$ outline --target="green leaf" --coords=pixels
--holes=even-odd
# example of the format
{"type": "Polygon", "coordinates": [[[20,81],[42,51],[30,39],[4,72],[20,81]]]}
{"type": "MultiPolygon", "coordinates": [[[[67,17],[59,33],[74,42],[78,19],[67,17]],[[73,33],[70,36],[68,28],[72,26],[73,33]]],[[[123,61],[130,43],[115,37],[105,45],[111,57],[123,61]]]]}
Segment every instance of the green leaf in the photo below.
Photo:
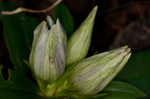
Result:
{"type": "MultiPolygon", "coordinates": [[[[32,43],[33,31],[37,24],[39,23],[37,19],[34,18],[23,13],[18,13],[20,14],[10,15],[4,15],[0,17],[3,24],[3,29],[4,35],[9,52],[10,56],[10,58],[12,62],[16,69],[20,70],[24,70],[25,68],[24,60],[28,60],[28,55],[29,57],[30,50],[32,43]]],[[[7,3],[0,3],[0,7],[1,6],[3,10],[12,10],[16,8],[17,8],[17,6],[13,4],[7,3]]]]}
{"type": "Polygon", "coordinates": [[[138,98],[141,97],[142,97],[146,96],[144,93],[135,87],[127,83],[122,82],[118,81],[114,81],[112,82],[102,91],[107,92],[118,92],[127,93],[132,95],[138,98]]]}
{"type": "Polygon", "coordinates": [[[131,94],[126,93],[122,92],[109,92],[111,93],[107,93],[109,94],[105,96],[100,98],[101,99],[138,99],[136,97],[131,94]]]}
{"type": "Polygon", "coordinates": [[[6,81],[1,81],[0,84],[0,99],[31,99],[29,98],[34,99],[41,99],[41,98],[38,94],[30,92],[31,91],[27,91],[22,89],[17,86],[14,85],[16,84],[11,81],[5,80],[6,81]]]}
{"type": "Polygon", "coordinates": [[[26,76],[19,71],[11,70],[9,72],[10,78],[9,76],[9,81],[12,81],[13,82],[15,87],[22,89],[20,90],[28,91],[34,93],[39,93],[40,91],[37,85],[36,86],[36,82],[32,80],[33,79],[29,76],[31,75],[26,76]]]}
{"type": "Polygon", "coordinates": [[[63,26],[65,31],[66,31],[68,37],[70,37],[74,30],[73,18],[69,10],[65,5],[66,4],[62,3],[57,6],[56,7],[54,10],[54,19],[56,20],[58,17],[60,21],[63,26]]]}
{"type": "MultiPolygon", "coordinates": [[[[30,52],[30,50],[32,43],[33,31],[39,22],[36,18],[29,16],[24,13],[19,13],[19,14],[7,16],[1,15],[0,18],[3,24],[3,30],[6,42],[11,60],[16,70],[8,72],[10,73],[9,81],[13,82],[15,84],[13,85],[15,88],[19,88],[19,90],[27,91],[28,92],[35,93],[39,92],[39,90],[36,85],[36,84],[32,79],[31,77],[29,68],[27,66],[24,61],[27,60],[30,52]]],[[[1,1],[0,6],[4,10],[12,10],[16,8],[17,8],[17,6],[13,4],[7,3],[2,3],[1,1]]],[[[6,92],[7,94],[7,89],[6,92]]],[[[4,99],[6,98],[1,98],[4,99]]],[[[5,87],[4,89],[6,89],[5,87]]],[[[9,92],[8,94],[10,94],[9,92]]],[[[15,92],[14,94],[16,94],[15,92]]],[[[8,89],[9,91],[9,88],[8,89]]]]}
{"type": "Polygon", "coordinates": [[[0,65],[0,81],[3,81],[4,79],[2,72],[3,67],[4,66],[0,65]]]}
{"type": "Polygon", "coordinates": [[[42,98],[38,95],[37,94],[22,90],[18,87],[15,87],[13,82],[9,81],[2,81],[4,82],[0,82],[0,99],[40,99],[42,98]]]}
{"type": "Polygon", "coordinates": [[[142,90],[148,94],[150,94],[150,51],[145,51],[141,52],[138,52],[133,54],[130,59],[128,63],[127,63],[125,67],[121,72],[116,79],[119,80],[125,81],[133,85],[142,90]]]}
{"type": "MultiPolygon", "coordinates": [[[[60,99],[61,98],[54,97],[44,98],[46,97],[42,98],[44,97],[40,96],[40,92],[36,93],[38,92],[33,92],[32,89],[32,87],[28,86],[24,86],[24,88],[23,88],[19,86],[17,86],[19,85],[10,80],[6,80],[4,81],[0,81],[0,99],[60,99]],[[25,87],[29,88],[27,91],[25,87]]],[[[24,83],[24,81],[21,82],[24,83]]]]}
{"type": "Polygon", "coordinates": [[[9,69],[8,74],[9,77],[8,80],[1,80],[0,83],[0,90],[6,90],[4,89],[8,90],[12,89],[19,90],[21,91],[35,94],[40,93],[40,91],[35,82],[31,79],[30,79],[31,77],[26,76],[22,73],[20,71],[12,70],[9,69]]]}

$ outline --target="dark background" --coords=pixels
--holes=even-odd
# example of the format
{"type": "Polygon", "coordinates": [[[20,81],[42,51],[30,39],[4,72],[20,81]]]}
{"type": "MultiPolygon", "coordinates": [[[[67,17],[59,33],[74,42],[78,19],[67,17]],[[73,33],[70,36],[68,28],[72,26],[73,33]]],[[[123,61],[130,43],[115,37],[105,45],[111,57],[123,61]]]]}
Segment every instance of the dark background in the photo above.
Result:
{"type": "MultiPolygon", "coordinates": [[[[75,25],[75,30],[88,14],[90,11],[94,6],[94,5],[98,5],[99,7],[98,13],[96,19],[94,29],[92,40],[91,49],[90,47],[89,55],[90,55],[96,52],[101,52],[110,49],[116,48],[126,44],[134,50],[132,51],[139,51],[149,49],[150,45],[150,28],[149,30],[150,24],[150,15],[149,8],[150,1],[146,0],[64,0],[64,2],[69,9],[73,17],[73,21],[75,25]]],[[[51,3],[49,2],[54,2],[54,0],[49,0],[51,1],[45,0],[6,0],[6,2],[13,2],[17,4],[26,8],[34,9],[38,9],[36,10],[47,8],[50,4],[51,3]]],[[[0,25],[1,29],[0,30],[0,64],[10,65],[9,61],[8,63],[9,57],[8,52],[5,44],[5,40],[2,33],[2,22],[0,25]]],[[[31,15],[36,16],[40,19],[38,20],[43,20],[45,17],[45,15],[41,14],[32,15],[34,14],[31,15]]],[[[48,14],[51,16],[52,12],[48,14]]]]}
{"type": "MultiPolygon", "coordinates": [[[[116,80],[119,80],[127,82],[141,89],[148,94],[150,94],[150,39],[150,1],[148,0],[64,0],[64,4],[66,5],[70,12],[73,18],[74,28],[75,26],[74,31],[86,17],[91,10],[95,5],[98,5],[99,7],[95,22],[92,39],[92,41],[88,56],[92,55],[96,53],[103,52],[112,49],[117,48],[124,45],[128,45],[132,50],[133,55],[127,64],[127,66],[121,72],[117,77],[116,80]]],[[[4,25],[0,19],[0,62],[4,67],[4,71],[8,71],[8,68],[13,69],[15,68],[10,60],[10,56],[8,49],[7,43],[4,34],[4,25]]],[[[11,2],[20,6],[27,8],[38,10],[46,8],[52,4],[55,0],[2,0],[5,2],[11,2]]],[[[29,16],[32,16],[37,18],[40,21],[44,20],[46,15],[44,14],[37,14],[25,13],[29,16]]],[[[14,21],[9,19],[9,23],[14,25],[13,26],[15,27],[19,29],[19,28],[18,24],[12,22],[14,21]]],[[[52,15],[53,17],[53,11],[49,12],[51,13],[47,13],[47,15],[52,15]]],[[[0,6],[0,10],[2,11],[3,10],[0,6]]],[[[29,24],[30,26],[30,22],[26,22],[29,24]]],[[[5,76],[6,76],[7,79],[7,73],[5,76]]]]}

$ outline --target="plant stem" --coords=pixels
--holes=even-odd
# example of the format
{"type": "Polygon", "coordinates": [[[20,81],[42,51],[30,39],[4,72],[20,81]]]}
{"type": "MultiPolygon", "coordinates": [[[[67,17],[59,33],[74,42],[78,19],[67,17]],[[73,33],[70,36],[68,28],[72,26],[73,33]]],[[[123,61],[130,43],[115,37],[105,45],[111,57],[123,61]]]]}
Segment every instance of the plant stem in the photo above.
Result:
{"type": "Polygon", "coordinates": [[[57,1],[47,8],[42,10],[35,10],[24,8],[21,7],[16,9],[17,10],[9,11],[5,11],[1,12],[1,14],[6,15],[11,15],[23,12],[34,13],[46,13],[50,11],[63,1],[64,0],[57,0],[57,1]]]}

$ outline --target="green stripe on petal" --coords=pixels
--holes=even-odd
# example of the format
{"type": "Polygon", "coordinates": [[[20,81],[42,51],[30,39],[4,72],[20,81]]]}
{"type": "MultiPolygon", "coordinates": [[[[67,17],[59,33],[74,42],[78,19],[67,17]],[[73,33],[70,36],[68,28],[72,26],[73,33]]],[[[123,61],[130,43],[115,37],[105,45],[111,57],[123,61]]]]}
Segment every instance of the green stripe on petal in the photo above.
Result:
{"type": "Polygon", "coordinates": [[[94,21],[98,7],[96,6],[90,13],[88,16],[80,26],[71,37],[68,42],[67,51],[67,65],[69,65],[79,61],[85,57],[87,55],[89,47],[90,47],[91,39],[92,32],[94,24],[94,21]]]}
{"type": "Polygon", "coordinates": [[[84,94],[95,94],[102,90],[118,73],[125,65],[125,64],[129,58],[131,54],[130,52],[130,48],[129,48],[126,46],[115,50],[114,50],[102,53],[95,55],[83,60],[75,66],[73,68],[70,78],[70,80],[73,86],[79,89],[79,93],[84,94]]]}

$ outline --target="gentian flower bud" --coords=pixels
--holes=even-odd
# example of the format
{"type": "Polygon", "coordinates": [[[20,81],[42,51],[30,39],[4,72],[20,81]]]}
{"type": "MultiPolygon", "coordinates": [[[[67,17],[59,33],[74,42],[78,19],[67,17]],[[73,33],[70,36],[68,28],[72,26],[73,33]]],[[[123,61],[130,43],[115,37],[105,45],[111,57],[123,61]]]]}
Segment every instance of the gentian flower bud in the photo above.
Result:
{"type": "Polygon", "coordinates": [[[94,23],[94,21],[98,7],[96,6],[90,13],[88,16],[80,26],[71,37],[68,42],[67,51],[67,65],[69,65],[76,62],[80,61],[82,59],[87,55],[89,47],[90,47],[91,37],[92,32],[94,23]]]}
{"type": "Polygon", "coordinates": [[[66,52],[65,54],[66,48],[66,35],[63,30],[60,24],[59,20],[57,20],[57,23],[53,25],[51,23],[51,27],[50,30],[49,30],[46,22],[44,21],[35,29],[34,34],[34,38],[32,47],[32,51],[31,52],[29,61],[31,66],[30,66],[36,78],[36,79],[46,81],[51,82],[55,80],[60,76],[61,76],[64,71],[65,65],[65,58],[66,52]]]}
{"type": "Polygon", "coordinates": [[[125,64],[128,60],[131,54],[130,52],[130,48],[129,48],[127,46],[114,50],[98,54],[85,59],[80,62],[75,66],[73,66],[73,68],[72,72],[70,76],[70,80],[71,82],[73,87],[79,89],[79,93],[84,95],[85,94],[95,94],[102,90],[118,73],[125,65],[125,64]]]}

